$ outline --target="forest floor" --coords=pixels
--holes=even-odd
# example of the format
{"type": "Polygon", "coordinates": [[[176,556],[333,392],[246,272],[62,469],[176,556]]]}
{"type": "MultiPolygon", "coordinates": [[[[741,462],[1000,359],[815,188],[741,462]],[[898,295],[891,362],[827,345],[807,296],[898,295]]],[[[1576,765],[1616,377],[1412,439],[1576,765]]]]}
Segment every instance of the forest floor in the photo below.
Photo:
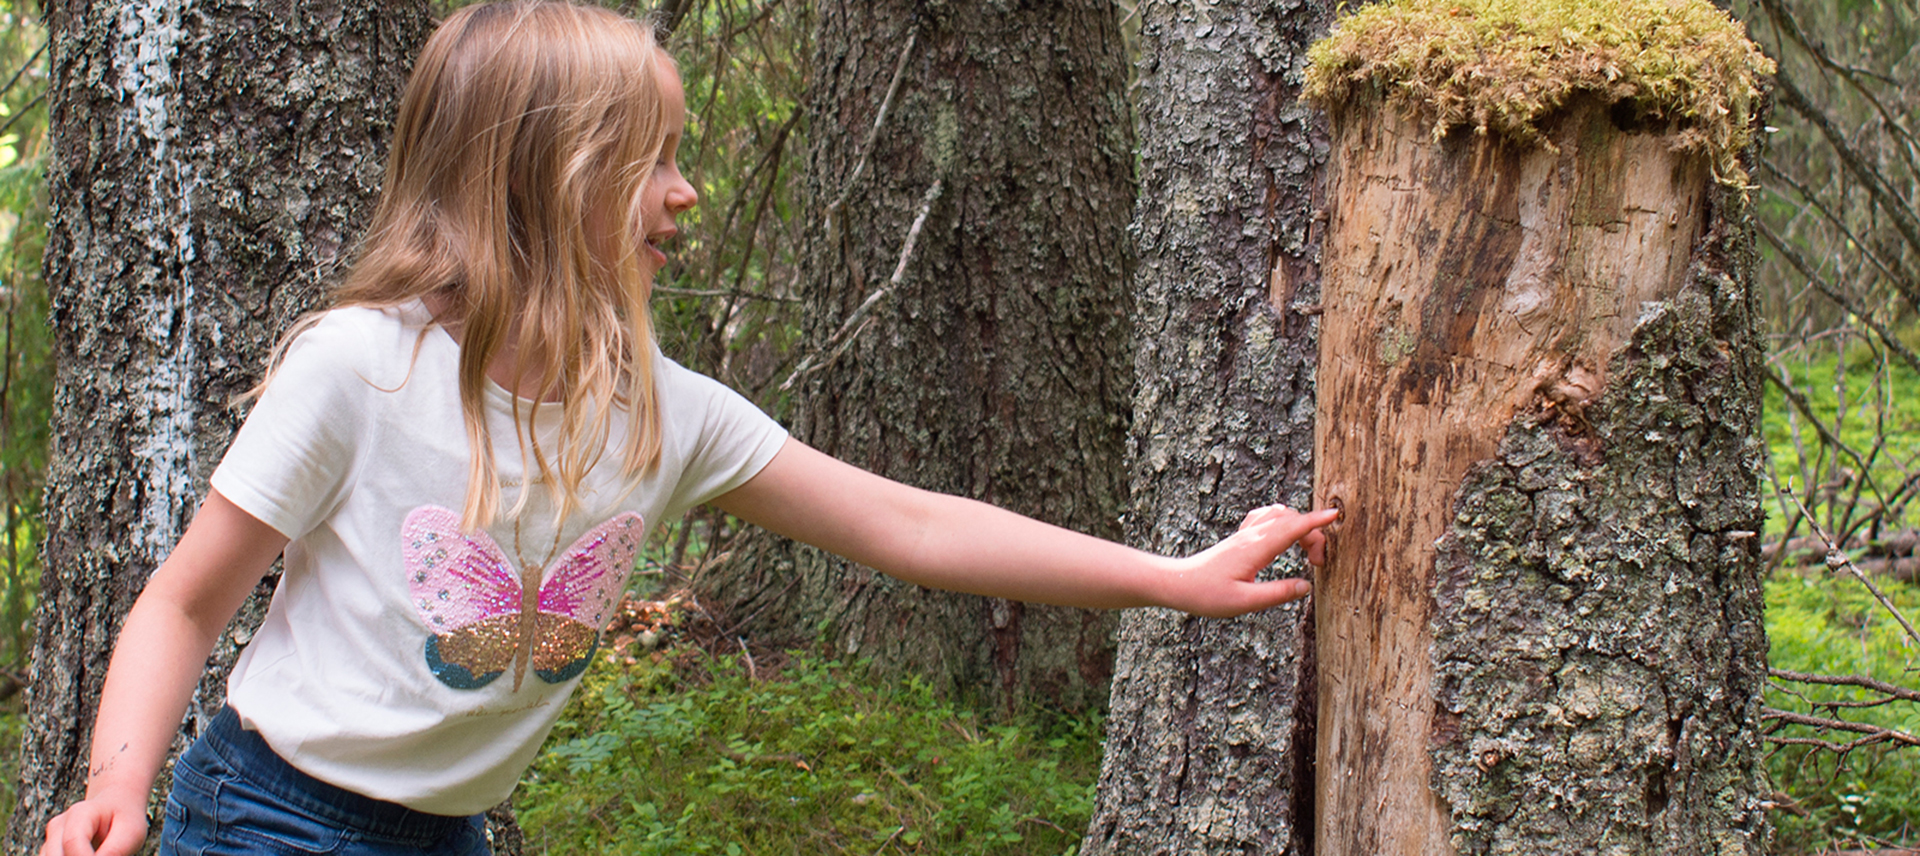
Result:
{"type": "MultiPolygon", "coordinates": [[[[927,853],[1058,854],[1074,852],[1091,812],[1101,752],[1099,716],[1034,716],[1010,725],[991,725],[967,709],[940,699],[919,681],[874,681],[859,667],[820,656],[747,647],[712,634],[712,622],[684,601],[630,601],[583,687],[514,799],[532,852],[558,854],[651,853],[927,853]]],[[[1881,743],[1840,754],[1797,746],[1776,746],[1767,765],[1775,789],[1776,854],[1817,854],[1920,848],[1920,750],[1881,743]]],[[[1773,667],[1809,672],[1873,674],[1909,687],[1919,684],[1920,651],[1860,583],[1819,565],[1778,568],[1766,584],[1773,667]]],[[[0,803],[11,806],[21,716],[17,694],[0,711],[0,803]]],[[[1896,703],[1845,712],[1846,717],[1920,735],[1920,703],[1896,703]]],[[[1860,692],[1783,687],[1769,693],[1771,707],[1806,710],[1806,695],[1829,702],[1859,699],[1860,692]]],[[[1920,586],[1880,575],[1880,588],[1907,616],[1920,616],[1920,586]]]]}

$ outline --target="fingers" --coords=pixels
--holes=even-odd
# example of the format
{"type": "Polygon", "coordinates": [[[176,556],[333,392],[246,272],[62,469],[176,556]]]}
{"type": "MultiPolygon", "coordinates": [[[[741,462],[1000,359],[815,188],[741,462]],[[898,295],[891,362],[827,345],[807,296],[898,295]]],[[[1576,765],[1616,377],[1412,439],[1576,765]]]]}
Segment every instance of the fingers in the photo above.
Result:
{"type": "Polygon", "coordinates": [[[135,852],[146,837],[147,825],[144,817],[134,818],[122,817],[120,821],[112,825],[104,841],[100,844],[97,856],[126,856],[135,852]]]}
{"type": "Polygon", "coordinates": [[[92,806],[83,802],[73,806],[66,812],[53,818],[48,824],[46,841],[41,856],[94,856],[93,835],[99,818],[92,806]]]}
{"type": "Polygon", "coordinates": [[[1324,532],[1317,529],[1300,538],[1299,544],[1305,552],[1309,564],[1315,567],[1322,566],[1325,562],[1326,543],[1327,539],[1324,532]]]}
{"type": "Polygon", "coordinates": [[[115,813],[92,802],[82,801],[48,822],[46,840],[40,856],[125,856],[134,852],[144,840],[147,831],[145,817],[137,814],[115,813]]]}
{"type": "MultiPolygon", "coordinates": [[[[1275,505],[1256,510],[1250,519],[1256,515],[1261,518],[1253,525],[1261,527],[1271,527],[1270,536],[1279,538],[1282,542],[1281,550],[1296,543],[1301,543],[1310,536],[1320,536],[1319,529],[1334,522],[1341,513],[1336,509],[1324,509],[1308,512],[1296,512],[1284,506],[1275,505]]],[[[1318,540],[1325,541],[1322,535],[1318,540]]]]}
{"type": "Polygon", "coordinates": [[[1248,583],[1240,598],[1230,605],[1194,610],[1195,614],[1216,618],[1229,618],[1270,608],[1306,597],[1312,590],[1311,584],[1304,579],[1291,578],[1275,581],[1259,583],[1248,583]]]}

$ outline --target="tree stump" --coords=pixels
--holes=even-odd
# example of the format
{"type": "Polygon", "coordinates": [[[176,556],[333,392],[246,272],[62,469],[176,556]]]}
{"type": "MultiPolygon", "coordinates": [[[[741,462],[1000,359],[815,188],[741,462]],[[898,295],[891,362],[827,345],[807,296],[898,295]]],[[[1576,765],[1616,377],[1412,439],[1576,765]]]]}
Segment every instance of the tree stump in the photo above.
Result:
{"type": "Polygon", "coordinates": [[[1316,449],[1316,503],[1344,509],[1315,593],[1319,683],[1316,851],[1322,854],[1553,853],[1761,853],[1765,842],[1756,720],[1766,655],[1758,574],[1759,346],[1749,285],[1750,245],[1739,193],[1716,183],[1709,155],[1679,151],[1669,127],[1639,127],[1631,112],[1585,96],[1545,120],[1531,143],[1496,134],[1455,134],[1443,140],[1400,112],[1335,111],[1325,255],[1316,449]]]}

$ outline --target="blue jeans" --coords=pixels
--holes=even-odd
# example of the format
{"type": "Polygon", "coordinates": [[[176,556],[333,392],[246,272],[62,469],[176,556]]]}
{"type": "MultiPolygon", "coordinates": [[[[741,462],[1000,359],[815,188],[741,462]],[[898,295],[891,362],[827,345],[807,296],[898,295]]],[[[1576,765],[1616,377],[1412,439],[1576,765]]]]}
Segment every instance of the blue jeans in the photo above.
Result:
{"type": "Polygon", "coordinates": [[[166,804],[159,851],[162,856],[238,856],[242,854],[341,854],[345,856],[490,856],[483,816],[455,817],[429,814],[341,789],[300,772],[275,754],[258,734],[243,729],[232,709],[222,709],[209,728],[176,763],[173,786],[166,804]]]}

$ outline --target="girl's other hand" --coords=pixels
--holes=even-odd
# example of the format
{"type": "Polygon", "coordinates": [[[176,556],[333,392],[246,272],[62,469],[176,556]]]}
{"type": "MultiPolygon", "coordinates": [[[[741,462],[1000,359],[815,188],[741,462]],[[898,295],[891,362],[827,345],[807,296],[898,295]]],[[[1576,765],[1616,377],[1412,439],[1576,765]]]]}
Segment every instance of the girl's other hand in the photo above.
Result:
{"type": "Polygon", "coordinates": [[[104,798],[90,798],[72,806],[48,823],[46,841],[40,856],[126,856],[135,852],[144,840],[148,830],[145,798],[132,801],[116,801],[104,798]]]}
{"type": "Polygon", "coordinates": [[[1238,531],[1209,548],[1176,563],[1176,581],[1165,590],[1164,605],[1207,617],[1230,617],[1296,600],[1310,594],[1312,586],[1306,579],[1293,579],[1259,582],[1257,576],[1287,549],[1299,543],[1311,564],[1318,567],[1325,559],[1325,535],[1319,529],[1337,520],[1339,513],[1335,508],[1301,513],[1279,504],[1256,509],[1248,514],[1238,531]]]}

